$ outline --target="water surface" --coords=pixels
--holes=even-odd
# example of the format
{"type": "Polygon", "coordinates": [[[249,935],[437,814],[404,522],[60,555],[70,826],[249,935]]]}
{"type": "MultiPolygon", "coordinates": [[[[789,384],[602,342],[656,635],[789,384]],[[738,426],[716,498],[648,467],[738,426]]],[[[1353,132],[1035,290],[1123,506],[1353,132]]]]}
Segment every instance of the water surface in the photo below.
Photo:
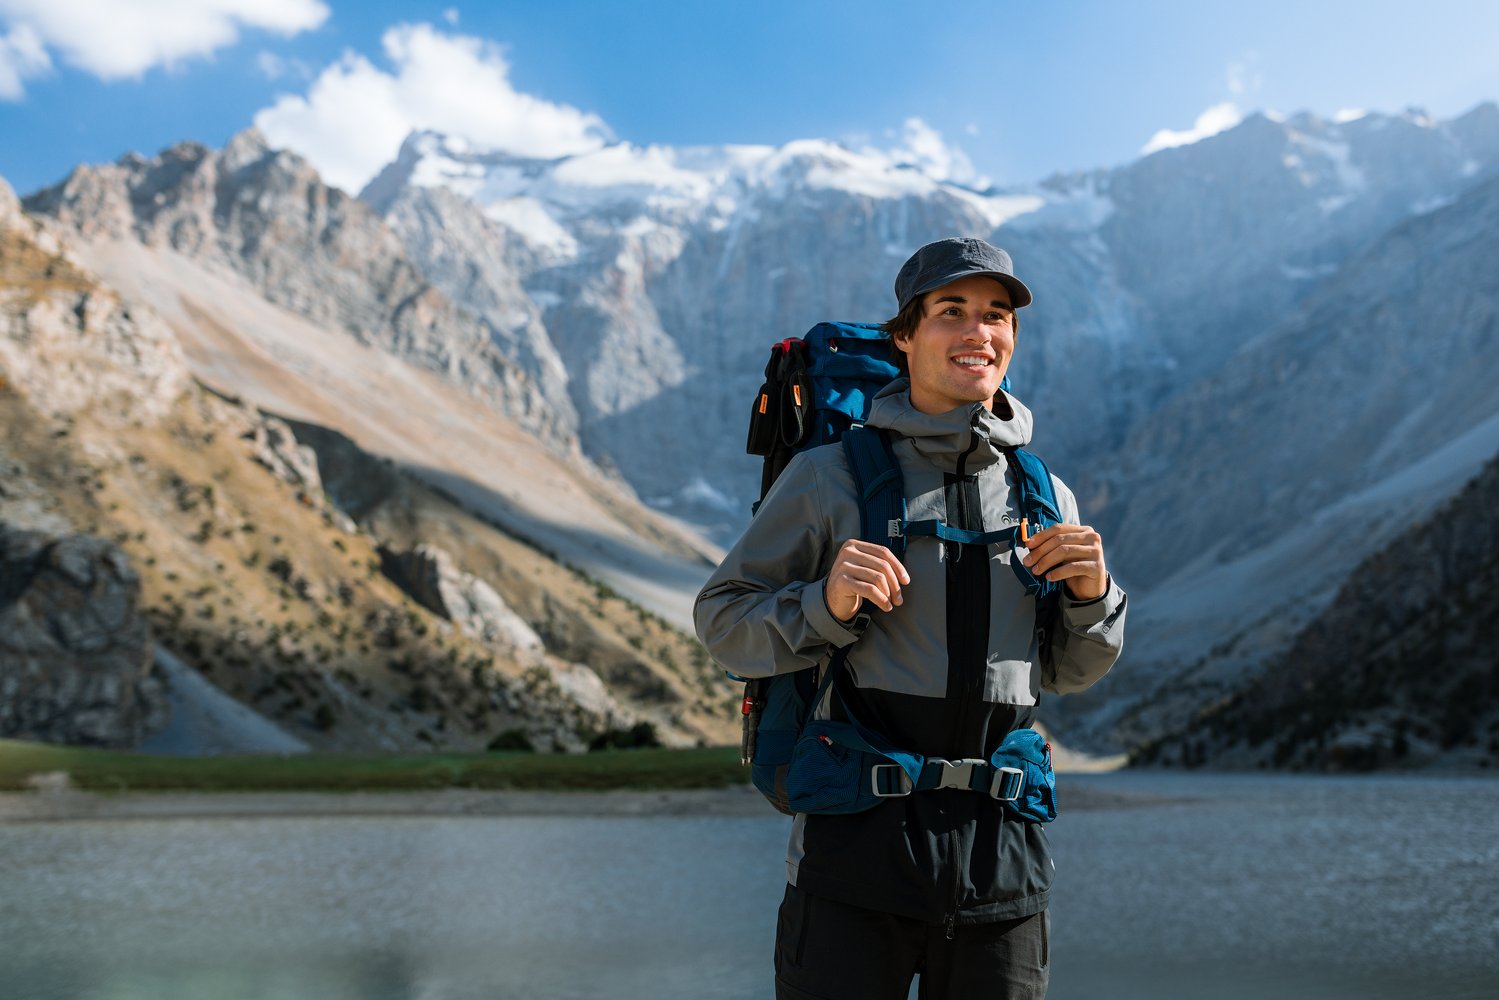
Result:
{"type": "MultiPolygon", "coordinates": [[[[769,998],[771,940],[788,822],[767,810],[766,816],[366,817],[88,821],[0,825],[0,996],[44,1000],[380,1000],[769,998]]],[[[1059,868],[1053,903],[1053,997],[1499,997],[1499,782],[1456,778],[1330,778],[1127,774],[1063,778],[1053,840],[1059,868]],[[1128,807],[1067,810],[1069,788],[1080,801],[1090,789],[1127,796],[1128,807]]]]}

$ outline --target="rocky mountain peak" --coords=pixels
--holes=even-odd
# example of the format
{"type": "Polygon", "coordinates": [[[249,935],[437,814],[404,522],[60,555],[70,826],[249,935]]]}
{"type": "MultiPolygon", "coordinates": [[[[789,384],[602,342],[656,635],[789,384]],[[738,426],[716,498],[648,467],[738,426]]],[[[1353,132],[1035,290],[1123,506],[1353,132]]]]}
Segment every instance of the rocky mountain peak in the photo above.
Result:
{"type": "Polygon", "coordinates": [[[26,203],[32,211],[53,217],[86,240],[133,238],[201,263],[239,273],[269,301],[317,323],[345,331],[361,342],[373,343],[453,380],[560,450],[574,448],[576,418],[563,392],[501,351],[495,344],[529,321],[523,313],[484,319],[458,306],[413,265],[392,230],[367,205],[324,183],[310,163],[292,153],[271,150],[258,130],[248,128],[217,153],[195,142],[178,143],[150,159],[130,158],[113,165],[79,168],[63,183],[32,196],[26,203]]]}
{"type": "Polygon", "coordinates": [[[234,172],[263,159],[273,151],[263,134],[257,127],[251,126],[234,135],[220,153],[221,164],[224,170],[234,172]]]}

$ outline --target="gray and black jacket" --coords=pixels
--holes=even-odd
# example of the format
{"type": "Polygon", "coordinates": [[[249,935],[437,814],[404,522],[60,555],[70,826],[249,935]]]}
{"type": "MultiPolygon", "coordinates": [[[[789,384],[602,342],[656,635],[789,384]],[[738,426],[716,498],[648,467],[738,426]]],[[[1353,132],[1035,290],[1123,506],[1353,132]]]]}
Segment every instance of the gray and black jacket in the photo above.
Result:
{"type": "MultiPolygon", "coordinates": [[[[957,546],[926,537],[910,538],[903,562],[911,579],[900,605],[888,613],[874,609],[848,626],[833,617],[824,600],[823,585],[840,545],[860,534],[860,507],[842,446],[826,446],[796,455],[769,492],[747,530],[700,592],[694,612],[698,635],[721,666],[743,677],[767,676],[825,664],[833,649],[854,643],[834,693],[818,710],[821,717],[846,711],[902,748],[946,759],[987,758],[1009,731],[1034,724],[1041,690],[1063,694],[1088,688],[1108,671],[1121,650],[1126,595],[1112,580],[1104,597],[1077,603],[1063,594],[1045,657],[1037,650],[1035,606],[1010,568],[1008,547],[957,546]]],[[[809,893],[933,923],[993,921],[1025,916],[1045,909],[1053,870],[1044,826],[1006,818],[998,801],[977,793],[947,789],[892,799],[865,813],[795,817],[788,855],[788,880],[809,893]]],[[[918,412],[909,401],[909,383],[901,378],[875,398],[867,424],[889,430],[904,477],[909,521],[938,517],[957,527],[983,532],[1018,522],[1005,449],[1029,444],[1032,414],[1007,392],[995,396],[993,413],[978,403],[935,416],[918,412]]],[[[1053,477],[1063,519],[1077,524],[1077,505],[1071,491],[1053,477]]]]}

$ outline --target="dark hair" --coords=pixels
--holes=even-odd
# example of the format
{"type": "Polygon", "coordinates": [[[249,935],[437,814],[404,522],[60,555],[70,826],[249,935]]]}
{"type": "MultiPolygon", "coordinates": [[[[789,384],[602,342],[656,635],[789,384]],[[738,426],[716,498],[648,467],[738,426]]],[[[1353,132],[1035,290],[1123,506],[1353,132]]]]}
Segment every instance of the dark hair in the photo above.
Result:
{"type": "Polygon", "coordinates": [[[902,375],[909,375],[906,353],[893,343],[900,337],[910,337],[916,330],[924,316],[924,301],[927,295],[923,294],[914,297],[896,315],[882,324],[880,328],[883,334],[892,341],[894,362],[902,375]]]}
{"type": "MultiPolygon", "coordinates": [[[[914,334],[924,316],[924,305],[927,292],[913,298],[896,315],[880,325],[881,332],[894,343],[897,338],[902,336],[908,338],[914,334]]],[[[893,360],[902,375],[909,375],[906,352],[893,345],[893,360]]],[[[1011,314],[1012,333],[1018,335],[1020,327],[1017,311],[1012,309],[1011,314]]]]}

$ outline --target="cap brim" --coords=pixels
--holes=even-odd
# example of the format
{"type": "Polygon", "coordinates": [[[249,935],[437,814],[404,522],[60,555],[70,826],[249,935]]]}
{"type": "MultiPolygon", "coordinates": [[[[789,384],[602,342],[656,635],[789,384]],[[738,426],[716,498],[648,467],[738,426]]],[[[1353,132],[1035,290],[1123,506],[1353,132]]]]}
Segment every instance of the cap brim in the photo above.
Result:
{"type": "Polygon", "coordinates": [[[1006,287],[1010,293],[1012,308],[1019,309],[1032,303],[1032,294],[1026,285],[1013,275],[994,271],[965,269],[926,282],[912,293],[908,301],[955,281],[972,276],[985,276],[994,278],[1006,287]]]}

